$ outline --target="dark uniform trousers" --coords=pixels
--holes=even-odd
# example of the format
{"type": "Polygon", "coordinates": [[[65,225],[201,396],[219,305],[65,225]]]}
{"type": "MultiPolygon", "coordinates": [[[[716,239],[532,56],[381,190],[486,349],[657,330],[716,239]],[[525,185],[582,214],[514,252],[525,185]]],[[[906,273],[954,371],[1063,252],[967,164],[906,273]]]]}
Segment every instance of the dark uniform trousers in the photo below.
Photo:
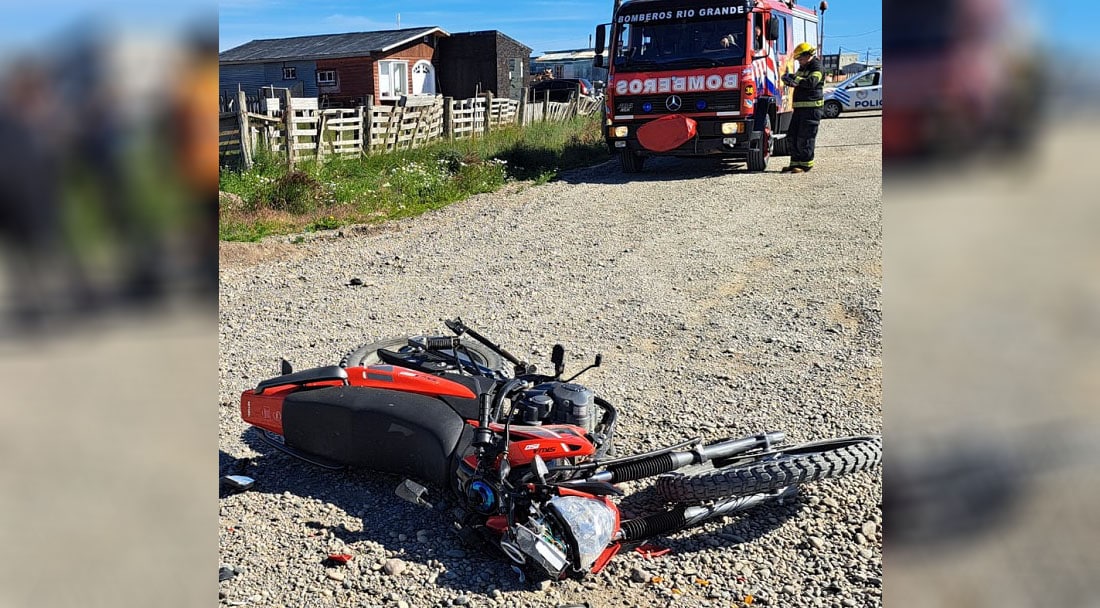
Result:
{"type": "Polygon", "coordinates": [[[820,122],[823,116],[823,108],[819,107],[794,108],[787,136],[791,142],[791,156],[790,167],[813,168],[815,143],[820,122]]]}

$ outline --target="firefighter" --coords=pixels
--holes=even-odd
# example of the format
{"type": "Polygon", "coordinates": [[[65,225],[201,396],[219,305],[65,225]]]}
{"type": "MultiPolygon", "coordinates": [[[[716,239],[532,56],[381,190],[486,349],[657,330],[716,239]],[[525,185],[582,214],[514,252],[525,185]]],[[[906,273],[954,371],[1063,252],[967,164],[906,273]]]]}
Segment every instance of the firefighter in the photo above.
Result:
{"type": "Polygon", "coordinates": [[[794,88],[792,120],[786,136],[792,141],[790,165],[781,171],[797,174],[811,170],[814,165],[814,148],[819,125],[823,114],[824,96],[824,81],[822,64],[815,55],[816,49],[809,42],[803,42],[796,46],[793,53],[800,66],[796,74],[784,74],[783,83],[794,88]]]}

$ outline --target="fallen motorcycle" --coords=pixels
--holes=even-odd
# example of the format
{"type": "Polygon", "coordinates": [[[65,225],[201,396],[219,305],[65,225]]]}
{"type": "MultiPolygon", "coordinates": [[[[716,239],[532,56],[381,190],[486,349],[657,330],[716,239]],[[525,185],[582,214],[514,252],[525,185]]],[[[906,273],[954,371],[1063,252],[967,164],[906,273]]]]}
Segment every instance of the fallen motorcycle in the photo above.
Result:
{"type": "Polygon", "coordinates": [[[284,359],[282,373],[242,392],[241,415],[271,446],[324,468],[360,467],[406,477],[396,493],[409,501],[426,506],[427,483],[459,506],[458,528],[485,541],[531,573],[557,579],[597,572],[621,549],[770,501],[794,496],[798,484],[870,469],[881,461],[881,439],[876,436],[850,437],[784,447],[782,431],[705,443],[699,437],[642,454],[616,457],[612,448],[618,412],[614,406],[574,379],[602,362],[602,358],[567,379],[563,379],[565,352],[560,344],[552,348],[553,375],[539,374],[533,365],[520,360],[456,318],[445,322],[454,335],[403,337],[365,345],[351,352],[337,365],[295,371],[284,359]],[[654,490],[666,504],[654,513],[623,520],[614,497],[624,493],[616,484],[655,477],[654,490]]]}

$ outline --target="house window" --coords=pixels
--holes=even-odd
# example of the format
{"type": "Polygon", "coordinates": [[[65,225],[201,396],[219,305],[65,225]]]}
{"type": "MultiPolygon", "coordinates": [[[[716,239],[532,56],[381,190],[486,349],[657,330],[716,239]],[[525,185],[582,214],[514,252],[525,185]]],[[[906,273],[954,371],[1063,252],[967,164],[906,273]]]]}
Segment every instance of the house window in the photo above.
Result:
{"type": "Polygon", "coordinates": [[[324,86],[335,86],[337,82],[336,77],[336,72],[333,70],[319,70],[317,73],[317,84],[324,86]]]}
{"type": "Polygon", "coordinates": [[[294,80],[297,78],[296,73],[296,67],[283,67],[283,80],[294,80]]]}
{"type": "Polygon", "coordinates": [[[408,63],[405,61],[379,61],[379,92],[381,97],[396,97],[408,95],[408,63]]]}

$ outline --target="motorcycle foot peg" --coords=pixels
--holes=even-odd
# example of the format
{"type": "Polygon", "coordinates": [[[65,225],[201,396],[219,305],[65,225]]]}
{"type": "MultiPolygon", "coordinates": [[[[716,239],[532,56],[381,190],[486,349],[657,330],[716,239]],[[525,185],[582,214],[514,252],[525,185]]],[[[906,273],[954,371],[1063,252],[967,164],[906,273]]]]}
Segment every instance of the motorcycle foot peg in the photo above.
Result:
{"type": "Polygon", "coordinates": [[[413,504],[429,508],[433,508],[432,504],[426,501],[423,497],[428,492],[427,488],[409,479],[405,479],[395,490],[395,494],[399,497],[413,504]]]}

